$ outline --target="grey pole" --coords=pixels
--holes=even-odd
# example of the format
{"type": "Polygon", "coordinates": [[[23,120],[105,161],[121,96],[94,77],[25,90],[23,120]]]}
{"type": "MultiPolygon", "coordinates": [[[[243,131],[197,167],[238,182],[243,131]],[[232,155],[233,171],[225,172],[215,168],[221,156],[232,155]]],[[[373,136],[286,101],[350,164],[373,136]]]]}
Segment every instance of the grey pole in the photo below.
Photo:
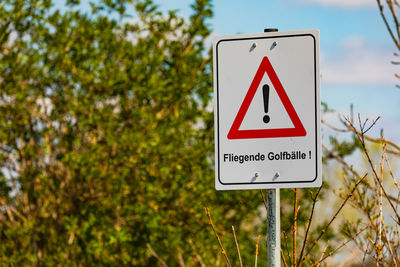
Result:
{"type": "Polygon", "coordinates": [[[266,189],[267,203],[267,245],[268,263],[268,267],[281,267],[280,250],[281,246],[280,241],[280,189],[266,189]]]}
{"type": "MultiPolygon", "coordinates": [[[[267,245],[268,263],[268,267],[280,267],[281,265],[280,251],[281,247],[280,232],[280,189],[266,189],[267,203],[267,245]]],[[[279,30],[274,28],[273,28],[264,29],[264,32],[275,32],[279,30]]]]}

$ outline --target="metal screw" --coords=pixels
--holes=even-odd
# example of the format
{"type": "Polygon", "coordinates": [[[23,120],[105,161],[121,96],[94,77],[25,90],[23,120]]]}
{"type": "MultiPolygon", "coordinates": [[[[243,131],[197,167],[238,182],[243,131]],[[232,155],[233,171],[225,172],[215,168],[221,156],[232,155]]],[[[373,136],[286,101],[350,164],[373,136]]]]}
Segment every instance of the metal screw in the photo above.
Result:
{"type": "Polygon", "coordinates": [[[279,30],[276,28],[268,28],[263,30],[265,31],[263,32],[276,32],[279,30]]]}
{"type": "Polygon", "coordinates": [[[279,172],[276,172],[275,175],[276,179],[277,178],[280,176],[279,172]]]}
{"type": "Polygon", "coordinates": [[[255,175],[256,178],[258,178],[260,174],[258,173],[260,172],[256,172],[255,175]]]}

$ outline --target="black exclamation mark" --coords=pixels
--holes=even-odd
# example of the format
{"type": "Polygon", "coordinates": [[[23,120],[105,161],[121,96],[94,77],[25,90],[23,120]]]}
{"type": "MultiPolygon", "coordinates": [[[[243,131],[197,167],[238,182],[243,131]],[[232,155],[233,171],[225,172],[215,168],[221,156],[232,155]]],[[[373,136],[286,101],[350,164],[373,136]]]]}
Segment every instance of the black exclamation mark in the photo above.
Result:
{"type": "MultiPolygon", "coordinates": [[[[263,95],[264,105],[264,109],[265,113],[268,113],[269,96],[269,87],[266,83],[264,86],[263,84],[263,95]]],[[[264,115],[263,119],[264,123],[268,123],[270,121],[270,117],[268,115],[264,115]]]]}

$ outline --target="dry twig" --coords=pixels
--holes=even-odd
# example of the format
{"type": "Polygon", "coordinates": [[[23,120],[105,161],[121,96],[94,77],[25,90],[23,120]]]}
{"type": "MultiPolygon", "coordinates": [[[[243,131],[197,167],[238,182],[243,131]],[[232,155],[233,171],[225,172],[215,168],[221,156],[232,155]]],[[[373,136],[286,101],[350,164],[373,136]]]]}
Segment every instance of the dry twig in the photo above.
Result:
{"type": "Polygon", "coordinates": [[[293,228],[293,262],[295,266],[296,264],[296,247],[297,239],[296,241],[297,233],[297,225],[298,207],[298,188],[295,188],[294,191],[294,209],[293,228]]]}
{"type": "Polygon", "coordinates": [[[302,248],[300,254],[299,260],[297,266],[299,266],[300,267],[305,260],[307,258],[303,258],[303,254],[307,243],[308,236],[312,221],[314,213],[316,202],[322,188],[322,185],[318,190],[315,196],[311,196],[311,198],[313,201],[311,212],[309,218],[305,235],[303,242],[302,248]]]}
{"type": "MultiPolygon", "coordinates": [[[[325,256],[321,259],[315,262],[311,265],[311,267],[315,266],[319,264],[334,254],[350,242],[352,241],[365,230],[369,227],[367,226],[358,232],[350,238],[344,242],[336,248],[328,253],[329,254],[325,256]]],[[[322,255],[326,254],[325,253],[325,251],[324,251],[322,255]]]]}
{"type": "MultiPolygon", "coordinates": [[[[397,218],[397,223],[400,224],[400,218],[399,214],[396,213],[396,208],[395,208],[391,198],[388,194],[380,180],[376,171],[373,166],[374,166],[365,143],[364,135],[376,122],[379,118],[379,117],[365,130],[364,131],[366,124],[367,120],[366,119],[364,123],[361,123],[360,114],[359,117],[358,115],[359,119],[360,130],[361,130],[359,134],[357,134],[358,139],[360,142],[362,146],[364,153],[366,156],[373,173],[373,177],[374,177],[377,183],[378,183],[391,207],[395,213],[395,214],[397,218]]],[[[348,120],[347,121],[354,130],[356,134],[357,133],[356,129],[352,123],[348,120]]]]}
{"type": "Polygon", "coordinates": [[[234,226],[232,226],[232,229],[235,242],[238,254],[240,265],[242,267],[243,267],[241,256],[238,242],[237,240],[234,226]]]}
{"type": "Polygon", "coordinates": [[[196,248],[194,244],[192,239],[190,237],[189,240],[188,239],[190,246],[191,244],[192,249],[194,252],[197,260],[200,264],[201,267],[205,267],[205,265],[199,253],[198,253],[196,248]]]}
{"type": "Polygon", "coordinates": [[[281,247],[280,251],[281,253],[281,257],[283,261],[285,267],[288,267],[287,263],[284,256],[284,253],[281,247]]]}
{"type": "Polygon", "coordinates": [[[285,244],[287,255],[289,259],[289,265],[292,266],[292,262],[291,257],[289,250],[287,241],[288,239],[288,238],[285,231],[283,231],[283,235],[285,243],[285,244]]]}
{"type": "MultiPolygon", "coordinates": [[[[380,12],[380,14],[390,35],[393,41],[399,50],[400,50],[400,44],[398,40],[398,38],[396,38],[393,32],[391,27],[390,26],[386,17],[383,10],[383,6],[381,2],[381,0],[377,0],[377,2],[380,12]]],[[[393,12],[392,14],[395,20],[397,20],[396,12],[393,12]]],[[[398,32],[398,22],[396,23],[397,29],[398,32]]]]}
{"type": "MultiPolygon", "coordinates": [[[[343,117],[344,118],[340,117],[339,119],[346,128],[345,129],[341,129],[334,126],[323,120],[321,120],[323,124],[334,130],[338,132],[353,132],[356,134],[361,134],[360,132],[355,129],[354,129],[347,124],[346,122],[347,118],[343,117]]],[[[364,138],[369,141],[376,143],[385,143],[397,151],[393,151],[395,154],[400,152],[400,146],[399,146],[393,142],[387,139],[381,138],[375,138],[365,135],[364,134],[364,138]]],[[[350,121],[351,121],[351,119],[347,119],[350,121]]]]}
{"type": "Polygon", "coordinates": [[[224,256],[224,258],[226,262],[227,266],[231,267],[231,265],[225,249],[224,248],[221,240],[217,232],[212,220],[210,212],[208,207],[205,207],[206,215],[207,215],[209,219],[209,223],[211,226],[219,244],[221,249],[221,252],[224,256]]]}
{"type": "Polygon", "coordinates": [[[354,192],[360,183],[364,180],[367,175],[366,175],[360,179],[359,180],[354,186],[350,192],[342,203],[338,210],[337,210],[335,214],[325,227],[323,229],[319,235],[313,242],[311,246],[308,250],[304,257],[307,257],[314,247],[322,237],[333,222],[337,217],[337,216],[352,196],[354,192]]]}
{"type": "Polygon", "coordinates": [[[256,242],[256,246],[255,259],[255,267],[257,267],[257,262],[258,258],[259,250],[258,251],[259,242],[261,235],[258,235],[256,242]]]}
{"type": "Polygon", "coordinates": [[[146,244],[146,245],[149,250],[154,257],[158,260],[163,267],[168,267],[168,266],[164,260],[158,255],[149,243],[146,244]]]}
{"type": "Polygon", "coordinates": [[[268,209],[268,208],[267,204],[266,199],[261,189],[260,188],[260,193],[265,207],[266,209],[267,211],[268,209]]]}

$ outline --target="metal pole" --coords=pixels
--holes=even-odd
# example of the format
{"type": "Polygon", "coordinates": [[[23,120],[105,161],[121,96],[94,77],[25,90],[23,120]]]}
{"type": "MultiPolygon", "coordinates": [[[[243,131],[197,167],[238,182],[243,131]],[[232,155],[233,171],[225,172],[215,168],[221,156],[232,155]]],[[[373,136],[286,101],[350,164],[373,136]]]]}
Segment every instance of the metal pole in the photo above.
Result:
{"type": "MultiPolygon", "coordinates": [[[[267,201],[267,243],[268,263],[268,267],[280,267],[281,265],[280,251],[281,247],[280,232],[280,189],[266,189],[267,201]]],[[[263,30],[265,32],[276,32],[279,30],[275,28],[268,28],[263,30]]]]}
{"type": "Polygon", "coordinates": [[[281,246],[280,241],[280,189],[266,189],[267,203],[267,245],[268,263],[268,267],[281,267],[280,250],[281,246]]]}

